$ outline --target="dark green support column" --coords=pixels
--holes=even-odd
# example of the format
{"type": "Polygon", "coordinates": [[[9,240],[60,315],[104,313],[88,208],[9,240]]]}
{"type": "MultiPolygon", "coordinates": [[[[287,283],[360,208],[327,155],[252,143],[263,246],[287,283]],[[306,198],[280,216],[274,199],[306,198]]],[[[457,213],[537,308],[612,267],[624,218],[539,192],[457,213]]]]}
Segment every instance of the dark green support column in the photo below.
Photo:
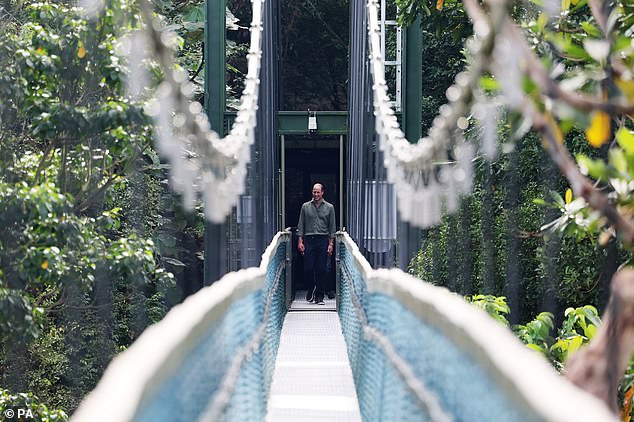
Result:
{"type": "MultiPolygon", "coordinates": [[[[225,0],[206,0],[206,7],[205,60],[205,105],[211,128],[221,136],[224,136],[225,88],[225,13],[226,5],[225,0]]],[[[209,285],[224,275],[227,270],[227,223],[216,224],[206,222],[204,242],[204,284],[209,285]]]]}
{"type": "Polygon", "coordinates": [[[405,31],[405,75],[403,83],[404,100],[403,121],[404,132],[407,138],[410,142],[415,142],[421,137],[422,91],[422,80],[421,76],[422,60],[421,48],[422,40],[421,21],[419,16],[405,31]]]}
{"type": "Polygon", "coordinates": [[[207,0],[206,5],[207,22],[206,26],[205,45],[205,100],[207,113],[212,129],[223,135],[223,124],[225,109],[225,66],[226,60],[225,55],[226,31],[225,16],[226,4],[225,0],[207,0]]]}
{"type": "MultiPolygon", "coordinates": [[[[405,50],[404,59],[405,65],[403,85],[404,103],[402,126],[407,139],[411,142],[416,142],[421,137],[422,91],[422,79],[421,75],[422,61],[421,47],[422,43],[421,19],[419,16],[405,31],[405,50]]],[[[410,261],[420,246],[421,230],[399,220],[398,229],[398,236],[399,242],[398,249],[399,267],[405,271],[410,261]]]]}

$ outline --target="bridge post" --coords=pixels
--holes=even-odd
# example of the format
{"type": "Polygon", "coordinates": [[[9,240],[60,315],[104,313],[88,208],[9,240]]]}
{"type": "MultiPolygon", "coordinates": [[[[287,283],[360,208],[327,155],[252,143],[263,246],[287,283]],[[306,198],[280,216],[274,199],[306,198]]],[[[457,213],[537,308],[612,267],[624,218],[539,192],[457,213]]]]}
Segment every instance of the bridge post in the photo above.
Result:
{"type": "Polygon", "coordinates": [[[338,312],[340,305],[340,285],[341,277],[340,275],[341,269],[340,248],[340,244],[342,235],[342,231],[338,231],[336,234],[335,247],[335,269],[336,273],[335,274],[335,285],[336,291],[335,295],[336,303],[336,309],[338,312]]]}
{"type": "MultiPolygon", "coordinates": [[[[421,65],[422,67],[421,46],[422,34],[420,17],[406,29],[405,50],[405,75],[403,83],[404,102],[405,106],[403,112],[403,126],[405,135],[410,142],[417,142],[422,135],[421,124],[421,118],[422,108],[421,104],[422,96],[421,65]]],[[[419,248],[422,231],[415,227],[399,219],[397,229],[397,237],[399,241],[397,245],[397,254],[399,266],[403,271],[407,271],[408,264],[419,248]]]]}
{"type": "Polygon", "coordinates": [[[292,300],[292,251],[293,247],[292,238],[292,232],[289,227],[284,231],[286,231],[287,235],[285,263],[285,281],[286,309],[289,310],[291,306],[292,300]]]}
{"type": "MultiPolygon", "coordinates": [[[[211,128],[221,136],[224,136],[225,88],[225,58],[226,4],[225,0],[206,0],[206,7],[205,60],[205,106],[211,128]]],[[[208,285],[221,278],[227,271],[227,227],[226,223],[215,224],[206,222],[204,240],[204,285],[208,285]]]]}

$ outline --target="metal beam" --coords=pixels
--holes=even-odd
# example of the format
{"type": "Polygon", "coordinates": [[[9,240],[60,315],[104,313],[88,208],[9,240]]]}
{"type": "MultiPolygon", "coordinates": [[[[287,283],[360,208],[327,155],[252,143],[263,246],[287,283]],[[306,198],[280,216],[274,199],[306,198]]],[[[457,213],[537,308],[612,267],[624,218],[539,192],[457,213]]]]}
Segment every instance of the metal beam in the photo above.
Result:
{"type": "MultiPolygon", "coordinates": [[[[348,135],[348,114],[344,111],[316,111],[317,123],[317,130],[316,135],[348,135]]],[[[300,135],[309,134],[308,127],[308,113],[300,111],[280,111],[278,114],[278,135],[300,135]]],[[[237,112],[227,112],[224,114],[227,127],[231,127],[237,112]]]]}

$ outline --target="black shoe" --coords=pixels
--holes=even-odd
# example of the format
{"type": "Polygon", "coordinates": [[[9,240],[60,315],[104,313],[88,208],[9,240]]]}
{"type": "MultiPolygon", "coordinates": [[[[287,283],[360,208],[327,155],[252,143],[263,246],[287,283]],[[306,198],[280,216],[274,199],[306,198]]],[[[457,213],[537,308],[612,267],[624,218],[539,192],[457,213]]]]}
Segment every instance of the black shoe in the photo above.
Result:
{"type": "Polygon", "coordinates": [[[334,299],[335,297],[335,292],[331,291],[327,291],[326,293],[328,298],[330,299],[334,299]]]}
{"type": "Polygon", "coordinates": [[[316,288],[316,286],[314,286],[312,290],[307,291],[306,297],[306,301],[308,302],[312,302],[315,300],[315,296],[314,296],[316,288]]]}

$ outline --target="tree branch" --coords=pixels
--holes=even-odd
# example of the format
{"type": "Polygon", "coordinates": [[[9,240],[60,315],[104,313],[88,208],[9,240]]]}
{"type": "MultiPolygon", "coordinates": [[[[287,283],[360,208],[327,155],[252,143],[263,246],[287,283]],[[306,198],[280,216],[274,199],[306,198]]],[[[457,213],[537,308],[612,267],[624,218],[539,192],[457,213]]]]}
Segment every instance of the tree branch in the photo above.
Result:
{"type": "Polygon", "coordinates": [[[48,157],[51,152],[53,148],[53,142],[49,142],[46,147],[43,153],[43,155],[39,163],[33,180],[33,184],[37,186],[42,171],[43,171],[45,164],[47,161],[48,157]]]}
{"type": "Polygon", "coordinates": [[[201,49],[203,53],[201,56],[201,60],[198,67],[194,73],[189,79],[190,82],[195,82],[195,78],[199,75],[204,66],[205,61],[204,48],[205,44],[203,41],[201,48],[201,49]]]}
{"type": "Polygon", "coordinates": [[[570,183],[573,191],[576,195],[585,199],[589,206],[604,215],[615,227],[627,244],[634,245],[634,226],[631,221],[622,216],[612,204],[607,195],[598,190],[581,172],[560,138],[559,129],[554,120],[548,118],[537,110],[532,103],[526,101],[524,105],[524,113],[532,119],[534,129],[539,132],[543,139],[544,146],[550,157],[557,165],[562,173],[570,183]]]}
{"type": "Polygon", "coordinates": [[[576,92],[571,92],[563,89],[549,76],[547,71],[535,53],[528,45],[525,38],[517,26],[508,21],[505,27],[506,36],[513,40],[513,44],[522,49],[525,69],[529,77],[540,86],[543,94],[554,100],[560,100],[579,110],[588,111],[601,110],[610,114],[634,114],[634,104],[622,102],[616,102],[606,101],[576,92]]]}

